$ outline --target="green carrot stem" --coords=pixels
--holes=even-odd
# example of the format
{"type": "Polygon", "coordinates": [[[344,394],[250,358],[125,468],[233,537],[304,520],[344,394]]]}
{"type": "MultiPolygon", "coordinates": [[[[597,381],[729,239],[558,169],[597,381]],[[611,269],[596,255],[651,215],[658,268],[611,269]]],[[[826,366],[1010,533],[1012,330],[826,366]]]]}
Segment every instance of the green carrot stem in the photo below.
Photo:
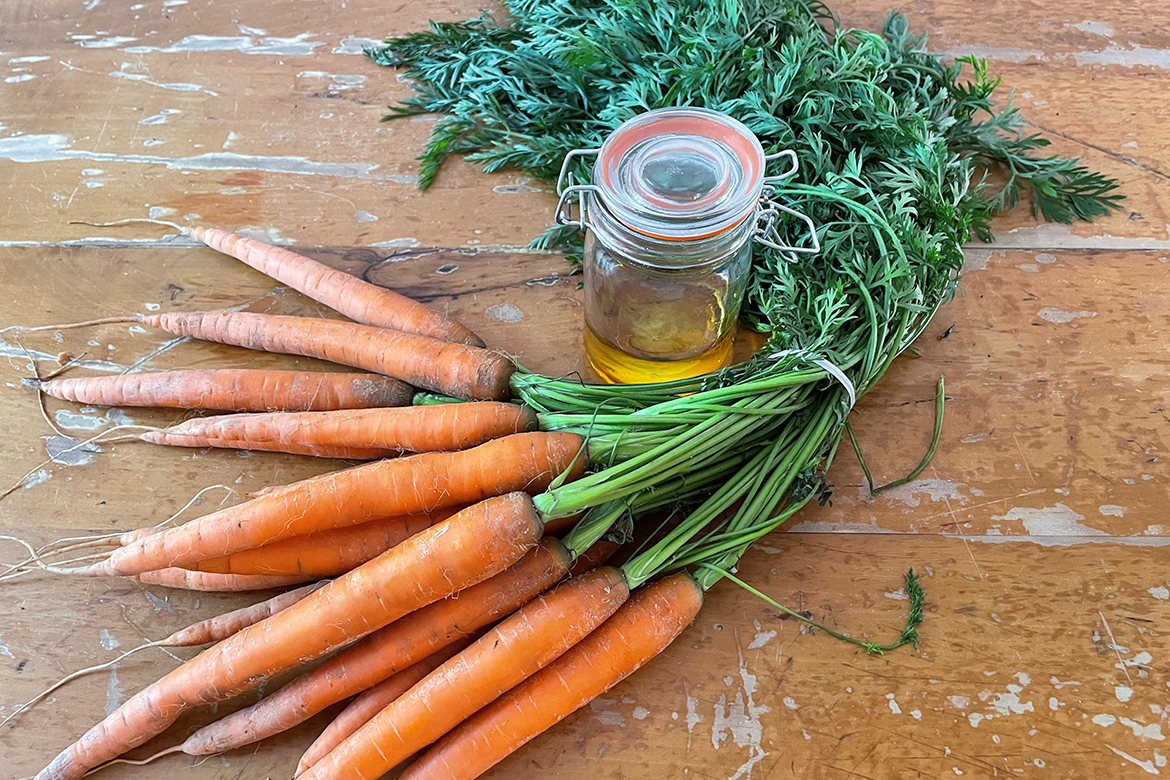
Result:
{"type": "Polygon", "coordinates": [[[897,640],[888,644],[879,644],[857,639],[846,634],[838,632],[811,618],[781,604],[737,577],[727,570],[707,563],[699,563],[700,568],[713,571],[721,578],[726,578],[782,612],[832,637],[864,649],[869,654],[883,654],[907,644],[917,647],[919,636],[918,629],[923,620],[923,610],[925,594],[920,585],[918,577],[911,568],[904,575],[904,588],[909,601],[909,609],[905,626],[897,640]]]}
{"type": "Polygon", "coordinates": [[[936,386],[934,425],[931,442],[925,455],[919,464],[907,475],[899,479],[875,487],[870,471],[863,456],[859,445],[850,426],[845,429],[864,473],[871,495],[909,483],[922,473],[933,458],[940,440],[943,425],[945,408],[945,378],[941,375],[936,386]]]}

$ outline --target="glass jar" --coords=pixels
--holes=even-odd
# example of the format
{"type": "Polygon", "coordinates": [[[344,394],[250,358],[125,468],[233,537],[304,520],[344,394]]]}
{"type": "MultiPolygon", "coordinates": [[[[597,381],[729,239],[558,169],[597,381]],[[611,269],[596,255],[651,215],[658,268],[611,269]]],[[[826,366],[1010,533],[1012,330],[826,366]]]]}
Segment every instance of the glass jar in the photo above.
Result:
{"type": "Polygon", "coordinates": [[[562,194],[556,217],[561,224],[574,224],[586,230],[584,251],[585,353],[594,370],[609,382],[655,382],[688,377],[722,368],[731,362],[736,320],[745,294],[754,238],[785,253],[817,251],[815,231],[807,217],[767,199],[772,185],[796,172],[796,156],[790,150],[766,157],[758,140],[745,125],[723,114],[702,108],[671,108],[646,112],[624,123],[596,150],[577,150],[567,155],[557,190],[562,194]],[[805,220],[813,234],[812,248],[784,247],[770,239],[771,223],[782,210],[805,220]],[[574,185],[566,172],[575,156],[596,154],[590,184],[574,185]],[[765,176],[768,159],[791,157],[791,168],[780,176],[765,176]],[[571,197],[580,197],[580,219],[573,220],[571,197]]]}

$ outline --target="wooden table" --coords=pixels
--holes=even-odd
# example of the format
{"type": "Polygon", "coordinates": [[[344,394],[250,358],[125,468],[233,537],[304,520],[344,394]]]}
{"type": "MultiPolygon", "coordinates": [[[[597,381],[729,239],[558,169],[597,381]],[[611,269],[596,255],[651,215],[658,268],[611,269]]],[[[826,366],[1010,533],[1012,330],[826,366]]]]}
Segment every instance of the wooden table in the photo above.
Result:
{"type": "MultiPolygon", "coordinates": [[[[904,619],[903,570],[921,571],[928,598],[922,646],[876,658],[807,631],[729,584],[717,586],[698,621],[662,658],[498,767],[492,777],[671,778],[1170,777],[1166,719],[1170,713],[1170,572],[1168,347],[1170,13],[1163,3],[997,3],[923,0],[910,6],[912,24],[946,52],[984,54],[1058,153],[1077,155],[1124,182],[1125,210],[1094,225],[1038,225],[1023,208],[997,222],[998,244],[970,248],[962,296],[944,308],[918,344],[922,356],[901,358],[853,421],[878,478],[898,477],[916,463],[928,441],[935,378],[945,373],[950,398],[942,442],[931,466],[911,485],[871,498],[850,455],[833,465],[833,506],[806,511],[750,553],[740,572],[757,587],[843,630],[890,637],[904,619]]],[[[365,37],[420,29],[427,18],[462,19],[478,13],[477,3],[283,2],[184,0],[11,0],[0,5],[0,321],[36,325],[137,311],[247,306],[250,310],[311,313],[319,307],[231,260],[144,226],[119,230],[70,225],[67,220],[156,216],[247,230],[442,307],[529,366],[555,373],[580,368],[580,296],[562,258],[519,249],[549,221],[554,200],[545,184],[452,162],[425,196],[414,187],[415,157],[431,126],[430,118],[380,123],[384,105],[407,94],[409,86],[359,55],[365,37]]],[[[36,540],[157,523],[209,484],[247,491],[336,468],[339,463],[287,456],[117,445],[42,467],[47,447],[60,448],[20,379],[32,370],[14,333],[4,336],[0,474],[4,487],[36,472],[0,505],[0,531],[36,540]]],[[[113,582],[30,577],[0,585],[0,716],[59,676],[247,600],[113,582]]],[[[176,665],[166,654],[150,651],[75,684],[0,731],[4,776],[29,775],[127,695],[176,665]]],[[[60,352],[81,355],[85,372],[307,363],[112,326],[84,332],[26,334],[22,345],[49,371],[60,352]]],[[[153,767],[110,770],[107,777],[284,778],[326,717],[275,740],[202,762],[174,756],[153,767]]],[[[160,423],[178,415],[133,409],[124,415],[50,401],[55,424],[79,439],[112,422],[160,423]]],[[[846,23],[876,28],[885,4],[837,3],[846,23]]],[[[205,711],[172,729],[175,735],[213,717],[205,711]]],[[[209,511],[225,494],[213,491],[195,512],[209,511]]],[[[175,742],[166,735],[139,753],[175,742]]]]}

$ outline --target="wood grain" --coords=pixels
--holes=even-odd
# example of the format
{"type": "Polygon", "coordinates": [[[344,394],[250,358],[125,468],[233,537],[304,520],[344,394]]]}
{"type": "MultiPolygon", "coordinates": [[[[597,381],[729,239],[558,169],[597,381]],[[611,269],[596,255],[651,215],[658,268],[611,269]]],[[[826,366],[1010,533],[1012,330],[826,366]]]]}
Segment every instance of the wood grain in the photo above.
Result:
{"type": "MultiPolygon", "coordinates": [[[[921,572],[928,599],[922,646],[874,658],[814,634],[725,582],[715,589],[698,622],[659,660],[504,763],[491,777],[943,778],[952,776],[1118,778],[1170,775],[1165,737],[1170,570],[1165,452],[1170,434],[1166,341],[1170,149],[1166,138],[1169,34],[1164,4],[982,4],[920,0],[904,9],[937,51],[983,53],[1059,153],[1073,154],[1123,180],[1126,210],[1091,226],[1038,226],[1023,209],[996,222],[1001,248],[973,247],[960,295],[858,408],[853,424],[877,479],[898,478],[916,463],[929,442],[934,381],[946,375],[948,402],[942,440],[932,466],[908,487],[871,497],[852,453],[842,449],[831,472],[833,505],[806,511],[752,550],[739,572],[759,588],[839,629],[884,639],[898,632],[906,605],[898,586],[905,568],[921,572]]],[[[42,325],[126,312],[231,307],[329,316],[327,311],[228,258],[143,227],[118,230],[69,225],[67,221],[149,215],[246,228],[357,275],[445,308],[526,366],[550,373],[580,372],[580,293],[559,256],[516,252],[548,222],[554,200],[542,185],[455,161],[425,195],[411,181],[428,121],[379,122],[383,105],[408,93],[408,85],[359,56],[360,38],[420,29],[427,19],[467,19],[484,3],[381,5],[362,0],[257,5],[249,0],[181,4],[18,0],[0,4],[0,106],[0,324],[42,325]]],[[[230,366],[326,368],[324,363],[169,339],[164,334],[112,326],[86,331],[1,333],[0,490],[44,468],[0,505],[0,534],[43,539],[159,523],[207,485],[223,484],[240,493],[338,468],[340,461],[120,444],[44,467],[52,433],[20,378],[32,374],[22,343],[49,372],[61,353],[84,357],[76,373],[230,366]]],[[[173,592],[128,583],[37,577],[0,583],[0,716],[66,672],[248,601],[250,597],[173,592]]],[[[113,705],[177,663],[157,650],[83,680],[0,731],[6,775],[28,776],[113,705]]],[[[328,716],[267,743],[201,762],[171,756],[155,767],[110,769],[109,778],[285,778],[328,716]]],[[[171,411],[129,410],[125,417],[49,399],[48,411],[64,432],[78,439],[119,420],[158,425],[180,417],[171,411]]],[[[886,6],[845,0],[837,5],[845,23],[877,28],[886,6]]],[[[203,710],[135,754],[147,755],[218,714],[203,710]]],[[[211,491],[191,515],[211,511],[228,494],[211,491]]],[[[0,561],[16,560],[19,548],[4,544],[0,561]]]]}

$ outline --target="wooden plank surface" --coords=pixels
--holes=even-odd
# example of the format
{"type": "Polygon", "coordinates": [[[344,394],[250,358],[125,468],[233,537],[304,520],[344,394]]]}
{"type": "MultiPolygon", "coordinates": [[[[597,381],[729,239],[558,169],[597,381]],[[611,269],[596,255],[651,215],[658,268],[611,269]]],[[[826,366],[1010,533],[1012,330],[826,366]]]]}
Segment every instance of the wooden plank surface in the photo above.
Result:
{"type": "MultiPolygon", "coordinates": [[[[934,380],[945,373],[949,399],[942,443],[932,466],[911,485],[872,498],[850,452],[833,465],[833,506],[808,510],[749,554],[740,572],[763,590],[844,630],[889,637],[902,620],[901,571],[922,571],[929,602],[922,646],[875,659],[804,630],[727,584],[716,588],[697,624],[658,661],[506,762],[492,777],[942,778],[952,776],[1114,778],[1170,775],[1164,729],[1170,706],[1170,562],[1166,450],[1170,433],[1166,342],[1170,245],[1167,14],[1163,4],[977,4],[932,0],[905,9],[938,50],[986,55],[1054,146],[1120,178],[1129,197],[1123,212],[1093,225],[1039,226],[1022,210],[997,222],[1000,248],[972,248],[961,296],[944,308],[918,345],[922,357],[901,359],[858,410],[854,425],[877,478],[899,476],[916,462],[928,441],[934,380]]],[[[445,308],[527,366],[554,374],[580,369],[580,295],[559,256],[515,252],[547,223],[553,200],[541,184],[455,162],[427,195],[413,188],[414,158],[430,127],[426,120],[380,124],[384,104],[407,94],[408,85],[359,56],[360,39],[420,29],[427,18],[458,19],[477,14],[480,3],[382,5],[354,0],[261,5],[250,0],[150,3],[17,0],[0,5],[0,289],[0,323],[45,324],[125,312],[243,306],[260,311],[321,314],[320,308],[231,260],[144,229],[100,229],[67,224],[68,220],[157,215],[246,229],[445,308]]],[[[0,483],[6,487],[33,471],[27,486],[0,502],[0,532],[42,540],[90,529],[130,528],[161,521],[207,485],[223,484],[240,493],[309,476],[340,464],[286,456],[113,445],[82,459],[42,466],[51,433],[21,378],[32,371],[12,332],[2,334],[0,483]]],[[[0,617],[0,715],[64,673],[244,601],[241,597],[177,593],[127,583],[31,578],[6,584],[0,617]]],[[[175,665],[150,651],[73,687],[0,731],[6,774],[28,776],[117,702],[175,665]]],[[[20,340],[47,370],[60,352],[84,356],[86,372],[175,367],[319,365],[112,326],[95,331],[27,334],[20,340]]],[[[201,763],[169,757],[156,767],[110,769],[107,777],[286,778],[324,717],[286,736],[201,763]]],[[[78,439],[123,417],[50,400],[53,421],[78,439]]],[[[875,27],[886,12],[880,3],[837,4],[846,24],[875,27]]],[[[131,409],[128,419],[148,425],[175,419],[174,414],[131,409]]],[[[172,730],[176,734],[214,716],[204,711],[172,730]]],[[[208,511],[226,495],[220,491],[192,511],[208,511]]],[[[172,743],[166,735],[135,754],[172,743]]]]}

